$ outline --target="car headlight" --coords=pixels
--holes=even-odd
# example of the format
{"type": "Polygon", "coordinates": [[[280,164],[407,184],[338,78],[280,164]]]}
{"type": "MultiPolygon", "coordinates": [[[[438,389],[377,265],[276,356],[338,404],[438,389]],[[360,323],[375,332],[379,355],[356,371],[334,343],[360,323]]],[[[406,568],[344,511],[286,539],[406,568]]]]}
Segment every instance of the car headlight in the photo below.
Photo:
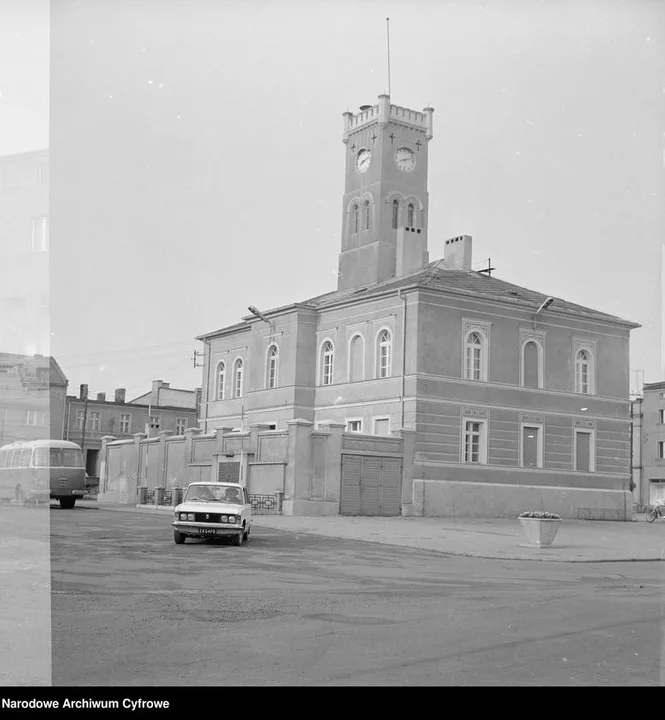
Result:
{"type": "Polygon", "coordinates": [[[193,521],[195,519],[195,515],[193,513],[189,513],[187,516],[187,518],[188,520],[193,521]]]}
{"type": "Polygon", "coordinates": [[[228,517],[226,515],[222,515],[221,517],[221,521],[222,523],[226,523],[228,521],[228,517]]]}
{"type": "Polygon", "coordinates": [[[235,523],[236,521],[236,517],[232,515],[228,516],[228,522],[231,523],[235,523]]]}

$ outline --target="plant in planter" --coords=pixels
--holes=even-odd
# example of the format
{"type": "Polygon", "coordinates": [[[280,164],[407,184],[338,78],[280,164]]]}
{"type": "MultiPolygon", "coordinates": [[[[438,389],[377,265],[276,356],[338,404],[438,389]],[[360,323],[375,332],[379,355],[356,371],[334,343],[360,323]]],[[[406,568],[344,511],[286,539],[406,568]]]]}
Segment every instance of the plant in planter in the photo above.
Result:
{"type": "Polygon", "coordinates": [[[524,529],[529,544],[538,547],[546,547],[551,545],[556,535],[562,518],[558,514],[545,511],[527,511],[521,513],[519,516],[520,523],[524,529]]]}

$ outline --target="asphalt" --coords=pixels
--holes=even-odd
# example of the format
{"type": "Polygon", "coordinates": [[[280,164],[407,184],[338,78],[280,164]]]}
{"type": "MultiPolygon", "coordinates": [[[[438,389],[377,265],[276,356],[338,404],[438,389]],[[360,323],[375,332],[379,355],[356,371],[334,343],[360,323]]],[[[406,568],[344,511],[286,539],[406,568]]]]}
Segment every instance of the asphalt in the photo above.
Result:
{"type": "MultiPolygon", "coordinates": [[[[426,550],[451,555],[508,560],[543,561],[566,563],[581,562],[636,562],[665,560],[665,521],[658,520],[652,524],[646,523],[644,515],[635,515],[633,521],[619,522],[563,519],[552,546],[545,548],[529,547],[518,519],[476,519],[454,518],[333,516],[329,517],[295,517],[279,515],[254,515],[255,526],[299,534],[308,534],[426,550]]],[[[77,506],[124,512],[171,514],[172,508],[137,507],[100,503],[94,500],[78,501],[77,506]]]]}

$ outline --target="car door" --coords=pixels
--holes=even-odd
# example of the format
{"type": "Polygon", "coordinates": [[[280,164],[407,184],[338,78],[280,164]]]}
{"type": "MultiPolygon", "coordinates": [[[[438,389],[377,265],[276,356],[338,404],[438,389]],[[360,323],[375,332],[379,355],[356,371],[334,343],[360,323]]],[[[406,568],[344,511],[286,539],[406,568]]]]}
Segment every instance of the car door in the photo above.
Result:
{"type": "Polygon", "coordinates": [[[248,526],[252,522],[251,509],[251,505],[247,488],[243,486],[244,505],[243,510],[243,514],[246,518],[248,526]]]}

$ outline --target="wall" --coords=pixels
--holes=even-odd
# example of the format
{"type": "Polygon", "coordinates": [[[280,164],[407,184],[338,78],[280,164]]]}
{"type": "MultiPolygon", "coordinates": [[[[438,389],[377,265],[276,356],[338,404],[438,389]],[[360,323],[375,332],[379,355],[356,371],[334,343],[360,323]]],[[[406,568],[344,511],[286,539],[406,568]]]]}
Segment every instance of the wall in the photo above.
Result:
{"type": "Polygon", "coordinates": [[[665,383],[656,383],[651,386],[645,385],[643,391],[642,414],[642,460],[643,470],[642,474],[646,503],[652,505],[660,492],[665,491],[665,485],[661,488],[657,486],[662,484],[652,482],[656,480],[665,480],[665,459],[658,459],[658,443],[665,440],[665,425],[659,422],[659,413],[661,409],[665,410],[665,394],[665,383]]]}

